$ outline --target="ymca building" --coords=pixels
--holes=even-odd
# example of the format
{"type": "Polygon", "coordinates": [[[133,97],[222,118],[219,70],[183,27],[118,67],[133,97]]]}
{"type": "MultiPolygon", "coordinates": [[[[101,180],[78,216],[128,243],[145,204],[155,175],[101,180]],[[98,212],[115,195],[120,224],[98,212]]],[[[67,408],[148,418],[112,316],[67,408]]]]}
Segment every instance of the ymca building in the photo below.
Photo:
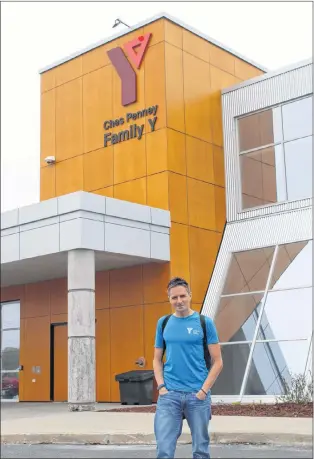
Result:
{"type": "Polygon", "coordinates": [[[224,368],[212,391],[213,401],[273,400],[284,393],[294,374],[308,374],[312,360],[312,59],[275,72],[270,72],[174,18],[162,14],[41,70],[40,202],[1,213],[1,399],[13,401],[66,401],[74,408],[92,409],[96,402],[119,402],[119,387],[114,375],[131,370],[152,368],[155,327],[158,318],[170,312],[166,289],[169,279],[174,276],[184,277],[191,284],[193,309],[214,318],[222,346],[224,368]]]}

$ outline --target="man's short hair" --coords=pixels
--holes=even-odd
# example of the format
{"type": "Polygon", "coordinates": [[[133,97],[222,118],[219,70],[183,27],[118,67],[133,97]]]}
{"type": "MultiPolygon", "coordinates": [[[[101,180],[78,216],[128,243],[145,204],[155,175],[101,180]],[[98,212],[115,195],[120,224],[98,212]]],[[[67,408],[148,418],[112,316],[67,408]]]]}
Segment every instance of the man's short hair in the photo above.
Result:
{"type": "Polygon", "coordinates": [[[190,287],[188,283],[185,279],[178,277],[173,277],[169,282],[167,287],[168,295],[170,294],[170,290],[173,288],[178,286],[182,286],[186,288],[189,294],[190,292],[190,287]]]}

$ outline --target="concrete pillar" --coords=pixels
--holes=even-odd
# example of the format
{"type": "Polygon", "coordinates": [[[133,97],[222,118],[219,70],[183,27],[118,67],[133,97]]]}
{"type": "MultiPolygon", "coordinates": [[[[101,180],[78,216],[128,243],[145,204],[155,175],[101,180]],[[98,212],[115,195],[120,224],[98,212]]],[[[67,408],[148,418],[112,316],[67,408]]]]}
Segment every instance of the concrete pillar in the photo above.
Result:
{"type": "Polygon", "coordinates": [[[68,402],[70,411],[85,411],[95,409],[96,397],[96,372],[95,349],[95,251],[79,249],[81,250],[73,250],[68,252],[68,402]]]}

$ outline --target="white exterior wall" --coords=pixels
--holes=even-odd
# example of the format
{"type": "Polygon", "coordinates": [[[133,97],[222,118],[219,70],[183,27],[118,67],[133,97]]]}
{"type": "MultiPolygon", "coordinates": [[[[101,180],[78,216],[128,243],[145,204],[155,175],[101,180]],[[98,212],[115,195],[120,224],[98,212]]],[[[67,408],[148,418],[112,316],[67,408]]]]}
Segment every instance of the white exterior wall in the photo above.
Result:
{"type": "MultiPolygon", "coordinates": [[[[137,262],[170,261],[170,212],[155,208],[84,192],[73,193],[10,211],[1,214],[1,265],[2,271],[1,286],[38,281],[67,274],[61,270],[61,264],[66,268],[66,261],[61,258],[70,250],[81,249],[95,250],[99,257],[106,257],[111,259],[111,264],[106,263],[112,268],[126,266],[133,261],[137,262]],[[119,258],[119,265],[114,261],[119,258]]],[[[102,265],[96,269],[109,269],[102,265]]]]}
{"type": "Polygon", "coordinates": [[[313,94],[312,81],[312,61],[308,61],[292,67],[281,73],[279,72],[264,75],[224,90],[222,96],[223,115],[226,192],[227,223],[215,266],[203,306],[203,313],[212,317],[215,315],[221,291],[223,287],[231,258],[234,252],[269,246],[273,245],[312,239],[312,197],[300,200],[282,203],[278,203],[251,210],[241,211],[241,184],[239,164],[239,154],[236,124],[236,117],[243,115],[308,95],[313,94]]]}
{"type": "MultiPolygon", "coordinates": [[[[239,154],[237,130],[237,121],[238,117],[274,107],[312,95],[312,61],[307,61],[282,71],[264,75],[224,90],[222,96],[224,140],[227,222],[215,266],[203,304],[202,313],[214,319],[217,315],[220,299],[228,273],[233,253],[266,247],[312,240],[312,196],[303,199],[286,201],[254,208],[242,210],[242,197],[239,154]]],[[[256,364],[253,356],[256,345],[259,324],[257,324],[249,354],[240,391],[235,395],[213,395],[213,402],[224,402],[241,401],[242,403],[256,401],[273,402],[277,399],[272,395],[246,395],[246,385],[251,367],[256,364]]],[[[311,336],[298,342],[308,350],[304,356],[307,360],[305,371],[311,361],[311,336]]],[[[259,376],[267,379],[268,368],[264,367],[263,372],[259,376]]],[[[262,300],[262,310],[266,299],[262,300]]],[[[287,338],[291,343],[294,338],[287,338]]],[[[234,345],[230,342],[224,345],[234,345]]],[[[274,341],[281,341],[278,337],[274,341]]],[[[285,319],[292,321],[291,317],[285,319]]],[[[287,360],[287,369],[289,364],[287,360]]]]}
{"type": "Polygon", "coordinates": [[[284,212],[306,207],[312,206],[312,198],[291,202],[279,203],[257,209],[242,211],[241,206],[241,190],[238,143],[236,124],[237,117],[303,97],[313,93],[312,80],[312,62],[307,62],[297,67],[293,67],[282,73],[267,74],[240,84],[230,89],[224,90],[222,96],[225,164],[226,188],[226,202],[227,222],[242,220],[284,212]]]}

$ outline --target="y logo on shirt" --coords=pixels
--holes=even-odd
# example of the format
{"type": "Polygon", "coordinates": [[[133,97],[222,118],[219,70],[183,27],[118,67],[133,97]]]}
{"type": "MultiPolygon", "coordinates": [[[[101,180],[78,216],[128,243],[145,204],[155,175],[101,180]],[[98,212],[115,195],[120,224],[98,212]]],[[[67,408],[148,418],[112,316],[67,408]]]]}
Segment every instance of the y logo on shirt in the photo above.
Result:
{"type": "Polygon", "coordinates": [[[195,335],[199,335],[200,333],[200,331],[196,329],[190,328],[187,327],[187,328],[189,335],[191,334],[195,335]]]}

